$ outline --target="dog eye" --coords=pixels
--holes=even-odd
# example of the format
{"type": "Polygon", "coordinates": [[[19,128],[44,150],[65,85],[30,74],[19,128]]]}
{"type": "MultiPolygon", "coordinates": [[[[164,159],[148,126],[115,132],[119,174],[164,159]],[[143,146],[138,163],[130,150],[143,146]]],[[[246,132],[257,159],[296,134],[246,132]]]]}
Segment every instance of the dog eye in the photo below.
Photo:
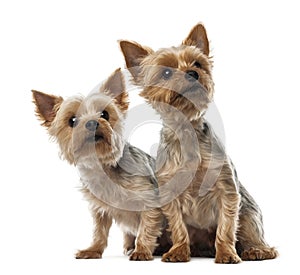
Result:
{"type": "Polygon", "coordinates": [[[104,112],[103,110],[100,116],[102,118],[108,121],[109,119],[109,113],[108,112],[104,110],[104,112]]]}
{"type": "Polygon", "coordinates": [[[68,122],[69,126],[73,128],[77,126],[78,122],[78,118],[77,120],[76,116],[72,116],[69,120],[68,122]]]}
{"type": "Polygon", "coordinates": [[[171,77],[173,73],[171,69],[169,68],[165,68],[167,69],[164,69],[162,73],[162,77],[166,80],[170,78],[171,78],[171,77]]]}
{"type": "Polygon", "coordinates": [[[195,67],[198,68],[202,68],[202,65],[198,62],[196,61],[194,64],[195,67]]]}

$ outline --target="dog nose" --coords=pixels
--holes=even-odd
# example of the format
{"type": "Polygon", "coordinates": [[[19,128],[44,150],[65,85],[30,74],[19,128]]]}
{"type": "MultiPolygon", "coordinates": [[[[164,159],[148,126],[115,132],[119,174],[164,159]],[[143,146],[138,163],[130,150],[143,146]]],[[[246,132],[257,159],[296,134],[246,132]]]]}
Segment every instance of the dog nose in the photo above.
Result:
{"type": "Polygon", "coordinates": [[[192,82],[197,80],[199,79],[199,75],[196,71],[192,70],[187,70],[189,71],[186,71],[185,77],[188,81],[192,82]]]}
{"type": "Polygon", "coordinates": [[[98,128],[99,124],[96,120],[91,120],[89,121],[85,124],[85,127],[90,131],[94,131],[98,128]]]}

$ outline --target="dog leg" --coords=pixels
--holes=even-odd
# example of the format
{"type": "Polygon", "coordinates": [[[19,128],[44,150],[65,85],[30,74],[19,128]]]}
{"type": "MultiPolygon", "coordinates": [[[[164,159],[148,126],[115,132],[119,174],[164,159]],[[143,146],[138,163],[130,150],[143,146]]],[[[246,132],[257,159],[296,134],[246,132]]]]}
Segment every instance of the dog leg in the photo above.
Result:
{"type": "Polygon", "coordinates": [[[219,186],[223,186],[226,188],[220,190],[221,194],[219,198],[219,214],[215,245],[216,247],[216,254],[215,263],[237,263],[242,262],[240,258],[237,254],[235,246],[236,240],[236,236],[238,221],[239,205],[240,201],[240,197],[235,188],[232,188],[235,190],[230,190],[232,183],[223,181],[225,182],[218,183],[219,186]]]}
{"type": "Polygon", "coordinates": [[[84,250],[80,250],[75,254],[76,259],[91,259],[102,258],[102,254],[107,245],[107,241],[109,230],[111,226],[112,222],[112,218],[107,215],[106,213],[100,212],[97,210],[93,210],[92,213],[93,218],[95,226],[94,233],[93,241],[91,246],[88,248],[84,250]]]}
{"type": "Polygon", "coordinates": [[[182,213],[180,208],[180,204],[178,200],[174,199],[173,201],[163,207],[162,208],[163,212],[167,219],[169,224],[169,229],[171,233],[171,237],[173,244],[170,250],[162,256],[162,261],[167,262],[186,262],[190,260],[190,245],[188,233],[187,229],[183,221],[182,213]]]}
{"type": "Polygon", "coordinates": [[[237,236],[239,243],[241,247],[240,252],[242,260],[258,260],[273,259],[277,257],[278,253],[275,248],[269,246],[265,240],[264,235],[262,215],[260,210],[258,206],[250,195],[245,188],[241,184],[240,190],[242,197],[242,206],[240,211],[239,222],[239,228],[237,236]]]}
{"type": "Polygon", "coordinates": [[[160,209],[151,209],[153,210],[146,211],[141,213],[141,219],[136,240],[135,248],[130,256],[130,260],[141,261],[145,261],[154,259],[152,255],[157,244],[157,238],[161,235],[162,217],[160,209]]]}

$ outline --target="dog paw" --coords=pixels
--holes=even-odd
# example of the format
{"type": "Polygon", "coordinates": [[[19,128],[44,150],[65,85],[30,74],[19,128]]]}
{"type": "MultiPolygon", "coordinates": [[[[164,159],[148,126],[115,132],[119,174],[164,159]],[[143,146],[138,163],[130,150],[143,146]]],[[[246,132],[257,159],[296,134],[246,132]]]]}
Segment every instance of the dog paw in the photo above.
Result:
{"type": "Polygon", "coordinates": [[[260,249],[261,248],[255,248],[251,247],[249,250],[243,251],[241,256],[242,260],[249,261],[261,260],[272,259],[276,258],[278,255],[278,253],[275,248],[270,248],[268,247],[260,249]]]}
{"type": "Polygon", "coordinates": [[[234,253],[226,253],[218,254],[218,252],[215,259],[215,263],[232,264],[236,264],[241,262],[242,261],[238,255],[234,253]]]}
{"type": "Polygon", "coordinates": [[[129,259],[129,260],[134,261],[146,261],[153,260],[153,255],[152,257],[151,253],[144,251],[133,251],[130,256],[129,259]]]}
{"type": "Polygon", "coordinates": [[[173,248],[170,249],[168,253],[163,254],[162,259],[163,262],[188,262],[190,259],[190,250],[189,245],[183,244],[183,245],[173,248]]]}
{"type": "Polygon", "coordinates": [[[102,253],[98,251],[81,250],[80,250],[75,254],[75,258],[78,259],[101,259],[102,257],[102,253]]]}

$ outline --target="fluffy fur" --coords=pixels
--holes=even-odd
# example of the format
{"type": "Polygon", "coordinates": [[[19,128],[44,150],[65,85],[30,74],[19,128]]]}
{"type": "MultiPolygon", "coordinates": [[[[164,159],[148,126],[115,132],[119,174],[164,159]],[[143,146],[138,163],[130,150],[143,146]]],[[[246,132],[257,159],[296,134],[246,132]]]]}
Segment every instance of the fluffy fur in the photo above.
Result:
{"type": "Polygon", "coordinates": [[[157,203],[157,183],[153,173],[154,161],[149,155],[125,142],[123,138],[123,125],[128,105],[128,97],[124,87],[124,80],[119,68],[109,78],[102,86],[99,92],[86,97],[75,96],[65,100],[61,97],[33,91],[33,97],[36,108],[36,114],[51,136],[56,140],[59,145],[62,157],[78,168],[83,186],[82,191],[85,197],[89,202],[95,226],[93,242],[89,248],[78,251],[75,258],[101,258],[107,243],[108,234],[113,220],[120,225],[124,232],[124,252],[130,255],[130,260],[151,260],[160,232],[162,217],[161,211],[154,207],[157,203]]]}
{"type": "Polygon", "coordinates": [[[162,49],[156,51],[132,41],[120,41],[120,46],[125,58],[126,64],[133,77],[133,82],[143,88],[141,94],[161,116],[163,123],[157,161],[157,176],[163,213],[166,215],[171,233],[172,246],[168,252],[163,255],[163,261],[188,261],[191,256],[206,255],[215,256],[215,263],[238,263],[242,260],[258,260],[271,259],[277,257],[277,251],[265,242],[261,211],[251,196],[239,181],[234,167],[224,148],[203,116],[209,104],[212,100],[214,91],[214,83],[212,77],[212,61],[209,55],[209,45],[205,29],[202,24],[197,24],[180,46],[162,49]]]}

